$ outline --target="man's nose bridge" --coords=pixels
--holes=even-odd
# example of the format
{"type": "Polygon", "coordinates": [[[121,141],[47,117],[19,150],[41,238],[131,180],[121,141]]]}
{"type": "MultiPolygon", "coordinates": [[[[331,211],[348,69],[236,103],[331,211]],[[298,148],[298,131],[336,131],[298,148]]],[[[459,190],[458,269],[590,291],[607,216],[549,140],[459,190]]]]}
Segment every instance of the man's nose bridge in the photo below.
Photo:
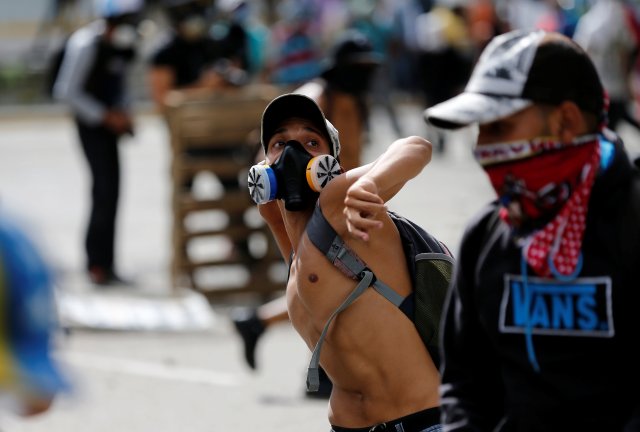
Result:
{"type": "Polygon", "coordinates": [[[300,147],[298,148],[304,149],[304,148],[301,142],[296,140],[288,140],[285,144],[285,148],[289,147],[293,148],[295,146],[300,147]]]}
{"type": "Polygon", "coordinates": [[[283,156],[287,148],[292,148],[297,145],[299,149],[305,150],[302,144],[302,143],[296,140],[290,140],[286,141],[280,152],[275,159],[271,165],[274,165],[279,163],[283,156]]]}

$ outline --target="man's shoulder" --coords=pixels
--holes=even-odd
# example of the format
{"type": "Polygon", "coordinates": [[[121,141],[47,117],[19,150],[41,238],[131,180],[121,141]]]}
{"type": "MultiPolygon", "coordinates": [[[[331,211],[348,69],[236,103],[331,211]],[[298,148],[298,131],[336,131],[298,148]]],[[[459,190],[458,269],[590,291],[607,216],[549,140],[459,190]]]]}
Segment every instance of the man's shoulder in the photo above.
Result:
{"type": "Polygon", "coordinates": [[[344,206],[343,200],[347,189],[352,182],[348,177],[349,175],[347,170],[339,175],[334,177],[320,192],[318,200],[326,214],[327,207],[337,205],[344,206]]]}
{"type": "Polygon", "coordinates": [[[424,253],[428,252],[437,253],[441,253],[452,256],[451,252],[445,244],[440,241],[423,227],[403,216],[393,211],[388,211],[389,215],[399,232],[402,243],[406,245],[408,244],[415,250],[407,250],[405,246],[405,253],[408,255],[415,255],[419,253],[424,253]]]}
{"type": "Polygon", "coordinates": [[[68,48],[77,49],[85,49],[96,45],[99,39],[105,31],[105,24],[101,21],[95,21],[84,26],[73,32],[69,38],[67,45],[68,48]]]}

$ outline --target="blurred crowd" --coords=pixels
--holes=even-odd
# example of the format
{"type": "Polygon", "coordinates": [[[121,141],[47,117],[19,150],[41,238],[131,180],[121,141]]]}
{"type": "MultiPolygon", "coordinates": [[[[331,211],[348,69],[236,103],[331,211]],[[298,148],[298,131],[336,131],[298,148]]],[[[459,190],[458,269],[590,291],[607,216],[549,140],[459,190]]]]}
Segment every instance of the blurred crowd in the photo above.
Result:
{"type": "MultiPolygon", "coordinates": [[[[408,96],[426,108],[454,96],[463,89],[480,52],[492,37],[510,30],[540,28],[577,38],[598,64],[614,64],[614,77],[602,79],[610,84],[608,90],[612,100],[620,100],[623,91],[627,104],[636,98],[633,90],[638,68],[635,59],[640,33],[638,22],[640,6],[631,0],[296,0],[146,0],[138,29],[140,34],[138,59],[146,63],[168,62],[166,51],[158,60],[158,51],[177,33],[186,43],[180,46],[191,52],[180,51],[184,58],[200,57],[187,66],[184,61],[173,85],[167,77],[150,76],[150,96],[158,103],[168,89],[185,87],[218,88],[224,85],[243,85],[256,82],[276,84],[290,90],[322,74],[333,46],[348,31],[356,30],[366,36],[382,61],[372,80],[370,101],[387,109],[395,132],[400,136],[402,132],[391,103],[397,95],[408,96]],[[601,8],[596,19],[587,14],[590,8],[601,8]],[[202,75],[185,71],[187,67],[201,70],[202,75]],[[598,34],[597,38],[585,36],[589,33],[598,34]],[[195,40],[201,41],[198,47],[192,46],[195,40]]],[[[56,0],[50,21],[63,22],[83,0],[56,0]]],[[[634,116],[625,112],[618,115],[633,123],[634,116]]]]}

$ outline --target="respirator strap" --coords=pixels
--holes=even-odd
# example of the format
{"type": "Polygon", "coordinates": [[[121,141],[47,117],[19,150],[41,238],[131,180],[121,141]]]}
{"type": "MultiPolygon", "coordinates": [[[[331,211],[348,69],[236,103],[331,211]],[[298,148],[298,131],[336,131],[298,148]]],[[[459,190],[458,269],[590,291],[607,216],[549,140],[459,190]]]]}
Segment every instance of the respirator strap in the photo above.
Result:
{"type": "MultiPolygon", "coordinates": [[[[346,245],[344,241],[331,226],[322,213],[319,205],[316,205],[314,212],[307,225],[306,230],[308,236],[311,241],[326,257],[329,261],[348,277],[355,280],[362,280],[364,272],[372,272],[364,261],[351,249],[346,245]]],[[[374,276],[372,285],[375,290],[397,307],[404,301],[404,297],[399,294],[386,284],[374,276]]]]}

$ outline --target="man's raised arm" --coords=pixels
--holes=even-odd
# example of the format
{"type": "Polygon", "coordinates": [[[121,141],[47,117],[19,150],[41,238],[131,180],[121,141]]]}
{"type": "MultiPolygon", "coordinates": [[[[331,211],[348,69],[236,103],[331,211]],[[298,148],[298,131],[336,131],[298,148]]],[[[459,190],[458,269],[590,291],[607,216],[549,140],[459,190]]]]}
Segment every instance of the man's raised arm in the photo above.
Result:
{"type": "Polygon", "coordinates": [[[350,171],[346,173],[348,180],[353,182],[346,192],[344,213],[347,219],[347,228],[351,234],[367,242],[369,230],[382,227],[382,222],[375,217],[380,211],[386,211],[385,203],[392,198],[404,185],[407,181],[418,175],[431,159],[432,149],[431,143],[417,135],[394,141],[388,149],[372,163],[350,171]]]}

